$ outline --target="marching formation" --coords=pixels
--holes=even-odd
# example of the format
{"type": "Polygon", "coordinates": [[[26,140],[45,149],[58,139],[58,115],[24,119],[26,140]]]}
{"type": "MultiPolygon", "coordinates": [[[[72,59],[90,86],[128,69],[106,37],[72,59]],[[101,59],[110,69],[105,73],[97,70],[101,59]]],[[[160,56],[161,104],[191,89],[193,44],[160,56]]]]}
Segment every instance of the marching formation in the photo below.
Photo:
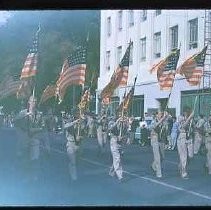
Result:
{"type": "MultiPolygon", "coordinates": [[[[201,150],[206,157],[206,163],[202,163],[205,167],[207,174],[211,175],[211,115],[206,118],[203,116],[195,117],[193,111],[180,116],[176,120],[166,111],[162,112],[154,113],[151,117],[147,116],[141,120],[133,117],[117,116],[109,116],[104,113],[98,115],[88,112],[81,115],[78,112],[73,115],[67,113],[63,113],[59,116],[62,122],[60,131],[66,142],[66,154],[69,161],[67,166],[70,174],[70,179],[73,181],[77,180],[77,165],[79,150],[84,141],[91,138],[97,138],[99,150],[98,155],[105,155],[105,145],[110,143],[110,154],[112,158],[111,166],[108,175],[117,177],[118,181],[121,182],[124,180],[123,166],[121,160],[124,147],[131,144],[135,144],[139,147],[143,146],[142,144],[146,139],[141,138],[140,143],[136,141],[134,132],[131,132],[131,128],[135,125],[135,128],[142,127],[141,132],[146,128],[148,132],[147,139],[145,146],[151,145],[153,157],[153,161],[151,167],[156,177],[161,179],[163,172],[162,168],[162,163],[165,157],[165,149],[177,150],[179,159],[178,170],[182,178],[188,178],[188,164],[201,150]]],[[[32,113],[26,110],[23,110],[14,117],[14,127],[16,128],[17,144],[17,157],[20,158],[24,153],[29,155],[31,166],[35,174],[37,173],[39,160],[41,152],[43,152],[50,157],[51,153],[52,138],[55,132],[58,132],[58,121],[56,116],[50,111],[44,114],[36,110],[32,113]]],[[[93,144],[92,140],[89,144],[93,144]]]]}

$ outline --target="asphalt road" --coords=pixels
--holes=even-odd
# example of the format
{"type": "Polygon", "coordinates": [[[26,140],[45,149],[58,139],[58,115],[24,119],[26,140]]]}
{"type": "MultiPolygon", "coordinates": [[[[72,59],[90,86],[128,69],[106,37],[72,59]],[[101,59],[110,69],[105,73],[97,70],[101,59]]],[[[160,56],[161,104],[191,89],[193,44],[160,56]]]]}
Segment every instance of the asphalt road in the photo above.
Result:
{"type": "Polygon", "coordinates": [[[125,181],[119,184],[116,177],[112,177],[108,175],[109,169],[112,163],[109,144],[106,145],[106,151],[102,156],[98,152],[97,139],[84,139],[82,143],[78,163],[78,179],[75,183],[71,181],[68,172],[68,160],[65,151],[65,141],[62,137],[57,135],[52,141],[52,151],[48,157],[42,149],[39,164],[35,167],[30,161],[27,153],[21,158],[17,158],[16,153],[16,138],[15,129],[1,129],[0,132],[0,194],[0,205],[3,206],[207,206],[211,205],[211,177],[206,174],[204,168],[205,156],[200,154],[194,157],[189,164],[189,179],[182,179],[179,175],[177,167],[178,163],[178,158],[177,151],[166,151],[165,161],[163,163],[163,178],[156,178],[149,167],[153,159],[151,146],[141,147],[135,144],[129,145],[124,147],[124,153],[122,159],[125,181]],[[37,179],[34,179],[36,174],[37,179]]]}

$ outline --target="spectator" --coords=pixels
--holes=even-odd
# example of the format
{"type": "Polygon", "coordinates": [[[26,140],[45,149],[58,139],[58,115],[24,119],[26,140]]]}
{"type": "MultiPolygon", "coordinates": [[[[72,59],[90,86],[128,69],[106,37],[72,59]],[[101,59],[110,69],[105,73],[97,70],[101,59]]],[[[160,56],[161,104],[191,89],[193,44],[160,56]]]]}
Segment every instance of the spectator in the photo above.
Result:
{"type": "Polygon", "coordinates": [[[170,149],[173,150],[175,149],[175,144],[176,146],[177,139],[179,132],[178,128],[179,124],[176,120],[176,117],[172,117],[173,123],[173,125],[171,131],[171,140],[170,149]]]}
{"type": "Polygon", "coordinates": [[[143,122],[141,129],[141,146],[144,146],[148,144],[149,146],[149,133],[150,135],[148,128],[147,130],[147,125],[144,123],[143,122]]]}

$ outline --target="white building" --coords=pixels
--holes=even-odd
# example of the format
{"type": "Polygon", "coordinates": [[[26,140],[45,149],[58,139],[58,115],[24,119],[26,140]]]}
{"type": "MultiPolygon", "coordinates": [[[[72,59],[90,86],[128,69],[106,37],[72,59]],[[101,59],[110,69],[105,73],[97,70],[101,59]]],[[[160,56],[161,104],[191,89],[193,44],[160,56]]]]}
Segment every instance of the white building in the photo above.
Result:
{"type": "MultiPolygon", "coordinates": [[[[178,66],[193,54],[202,50],[208,37],[210,39],[211,29],[208,30],[205,21],[209,17],[205,17],[205,10],[101,10],[101,17],[100,54],[100,75],[98,79],[97,99],[102,90],[109,81],[112,74],[116,68],[124,54],[130,40],[133,41],[133,47],[131,51],[127,90],[130,89],[137,74],[137,80],[135,90],[135,95],[133,105],[133,114],[140,117],[145,112],[151,112],[163,107],[169,95],[170,91],[161,91],[157,79],[156,73],[152,74],[149,71],[152,66],[170,54],[171,50],[180,47],[180,57],[178,62],[178,66]]],[[[199,87],[195,86],[190,86],[186,80],[177,74],[168,105],[177,116],[183,112],[186,107],[192,108],[195,100],[195,95],[199,93],[198,88],[202,89],[209,86],[210,82],[210,78],[206,77],[199,87]]],[[[211,97],[209,93],[201,90],[203,95],[197,102],[196,111],[201,113],[201,111],[208,113],[211,109],[208,105],[208,101],[211,105],[211,97]]],[[[113,101],[121,101],[126,88],[118,88],[115,92],[113,101]]],[[[99,107],[99,101],[97,100],[97,107],[99,107]]],[[[211,63],[208,64],[206,68],[210,67],[211,63]]],[[[208,56],[207,54],[206,61],[208,56]]]]}

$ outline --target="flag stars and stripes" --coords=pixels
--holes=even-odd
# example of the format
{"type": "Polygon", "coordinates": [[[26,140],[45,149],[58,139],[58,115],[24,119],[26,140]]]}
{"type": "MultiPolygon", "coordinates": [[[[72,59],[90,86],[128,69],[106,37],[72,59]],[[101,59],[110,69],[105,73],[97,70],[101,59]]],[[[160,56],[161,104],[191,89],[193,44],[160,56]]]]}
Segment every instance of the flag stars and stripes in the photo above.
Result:
{"type": "Polygon", "coordinates": [[[105,86],[101,93],[102,103],[104,104],[108,104],[111,102],[110,98],[117,87],[125,86],[127,85],[128,75],[129,63],[130,53],[130,49],[132,45],[133,42],[130,42],[122,59],[118,66],[114,72],[109,83],[105,86]]]}
{"type": "Polygon", "coordinates": [[[57,85],[57,95],[59,98],[60,103],[61,103],[65,94],[66,90],[69,86],[73,84],[78,85],[83,85],[85,81],[86,60],[86,49],[85,47],[81,47],[77,49],[72,53],[70,55],[67,59],[65,59],[60,76],[56,83],[57,85]]]}
{"type": "Polygon", "coordinates": [[[189,58],[177,69],[177,73],[184,75],[187,81],[191,86],[195,86],[199,84],[200,84],[201,79],[204,65],[205,58],[206,54],[207,46],[205,46],[202,51],[198,52],[200,53],[195,54],[189,58]]]}

